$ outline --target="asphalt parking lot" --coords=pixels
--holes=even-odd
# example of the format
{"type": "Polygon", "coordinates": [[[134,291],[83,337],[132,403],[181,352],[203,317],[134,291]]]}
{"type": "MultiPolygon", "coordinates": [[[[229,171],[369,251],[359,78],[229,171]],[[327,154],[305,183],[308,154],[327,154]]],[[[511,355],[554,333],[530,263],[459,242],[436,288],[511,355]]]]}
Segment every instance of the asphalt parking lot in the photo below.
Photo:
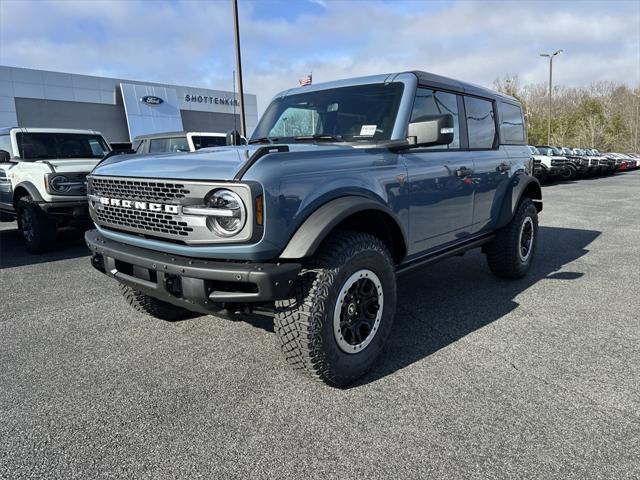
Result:
{"type": "Polygon", "coordinates": [[[481,253],[470,253],[407,275],[399,281],[399,306],[393,333],[385,355],[374,372],[348,390],[333,389],[291,371],[280,356],[269,320],[260,316],[237,322],[205,316],[177,323],[164,323],[131,310],[120,297],[116,283],[92,270],[81,241],[43,256],[26,255],[13,224],[5,224],[0,233],[1,250],[0,367],[0,478],[93,478],[97,477],[158,478],[569,478],[639,478],[640,466],[640,171],[544,187],[539,247],[533,271],[523,281],[503,281],[491,276],[481,253]]]}

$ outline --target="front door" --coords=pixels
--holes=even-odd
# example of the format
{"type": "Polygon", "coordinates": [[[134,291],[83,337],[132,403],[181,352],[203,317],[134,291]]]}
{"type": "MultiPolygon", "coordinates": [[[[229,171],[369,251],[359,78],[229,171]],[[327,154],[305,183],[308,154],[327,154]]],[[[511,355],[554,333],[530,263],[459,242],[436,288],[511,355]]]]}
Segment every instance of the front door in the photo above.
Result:
{"type": "Polygon", "coordinates": [[[408,174],[409,210],[409,235],[410,241],[409,254],[419,254],[431,249],[465,238],[471,231],[473,208],[473,165],[469,155],[460,150],[460,121],[457,94],[419,87],[417,91],[412,116],[412,120],[428,115],[451,114],[454,119],[454,139],[451,145],[412,149],[402,154],[408,174]]]}
{"type": "Polygon", "coordinates": [[[407,166],[408,176],[409,205],[410,219],[409,228],[411,245],[409,254],[417,254],[462,239],[471,233],[473,210],[473,198],[474,188],[472,176],[473,172],[473,165],[463,159],[459,152],[434,152],[414,150],[403,155],[407,166]]]}

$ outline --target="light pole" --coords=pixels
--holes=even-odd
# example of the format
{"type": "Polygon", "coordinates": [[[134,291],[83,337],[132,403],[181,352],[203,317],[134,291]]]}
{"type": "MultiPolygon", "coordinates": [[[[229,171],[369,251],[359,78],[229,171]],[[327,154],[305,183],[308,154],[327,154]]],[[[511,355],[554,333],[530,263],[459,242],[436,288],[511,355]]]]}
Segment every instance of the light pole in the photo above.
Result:
{"type": "Polygon", "coordinates": [[[246,138],[247,137],[246,133],[245,110],[244,104],[243,81],[241,63],[241,58],[240,37],[239,32],[238,9],[237,0],[233,0],[234,26],[234,32],[236,55],[236,67],[238,74],[239,105],[240,107],[240,121],[241,135],[246,138]]]}
{"type": "Polygon", "coordinates": [[[563,49],[559,49],[553,53],[541,53],[540,56],[549,58],[549,81],[548,116],[548,139],[547,144],[551,147],[551,116],[552,94],[552,71],[553,59],[555,56],[563,53],[563,49]]]}

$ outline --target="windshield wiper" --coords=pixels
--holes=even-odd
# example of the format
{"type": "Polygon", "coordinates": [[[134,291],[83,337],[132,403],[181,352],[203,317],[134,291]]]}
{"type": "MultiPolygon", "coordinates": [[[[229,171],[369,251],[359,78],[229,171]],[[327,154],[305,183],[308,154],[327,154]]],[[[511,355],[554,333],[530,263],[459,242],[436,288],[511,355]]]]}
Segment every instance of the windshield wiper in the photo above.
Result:
{"type": "Polygon", "coordinates": [[[313,135],[298,136],[294,137],[294,140],[299,141],[307,141],[309,140],[320,141],[324,140],[329,141],[342,141],[343,137],[341,135],[337,136],[330,135],[324,134],[317,134],[313,135]]]}
{"type": "Polygon", "coordinates": [[[249,140],[248,144],[261,143],[267,143],[272,144],[277,141],[278,141],[278,138],[265,136],[266,137],[261,137],[254,139],[249,140]]]}

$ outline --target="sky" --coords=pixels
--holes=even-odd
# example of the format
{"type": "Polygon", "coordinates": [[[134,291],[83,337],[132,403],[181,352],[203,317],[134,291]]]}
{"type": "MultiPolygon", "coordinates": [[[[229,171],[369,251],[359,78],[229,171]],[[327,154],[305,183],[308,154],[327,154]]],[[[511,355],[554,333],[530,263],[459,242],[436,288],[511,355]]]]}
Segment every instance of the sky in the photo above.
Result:
{"type": "MultiPolygon", "coordinates": [[[[312,72],[314,83],[350,77],[406,70],[423,70],[490,87],[495,78],[508,74],[518,75],[522,84],[547,82],[549,62],[538,54],[563,49],[565,53],[554,60],[554,83],[575,87],[601,81],[612,81],[640,85],[640,0],[576,1],[478,1],[278,0],[239,0],[241,41],[245,92],[257,94],[260,114],[276,92],[296,86],[299,79],[312,72]]],[[[231,0],[111,0],[0,0],[0,64],[4,65],[231,90],[235,57],[231,0]]]]}

